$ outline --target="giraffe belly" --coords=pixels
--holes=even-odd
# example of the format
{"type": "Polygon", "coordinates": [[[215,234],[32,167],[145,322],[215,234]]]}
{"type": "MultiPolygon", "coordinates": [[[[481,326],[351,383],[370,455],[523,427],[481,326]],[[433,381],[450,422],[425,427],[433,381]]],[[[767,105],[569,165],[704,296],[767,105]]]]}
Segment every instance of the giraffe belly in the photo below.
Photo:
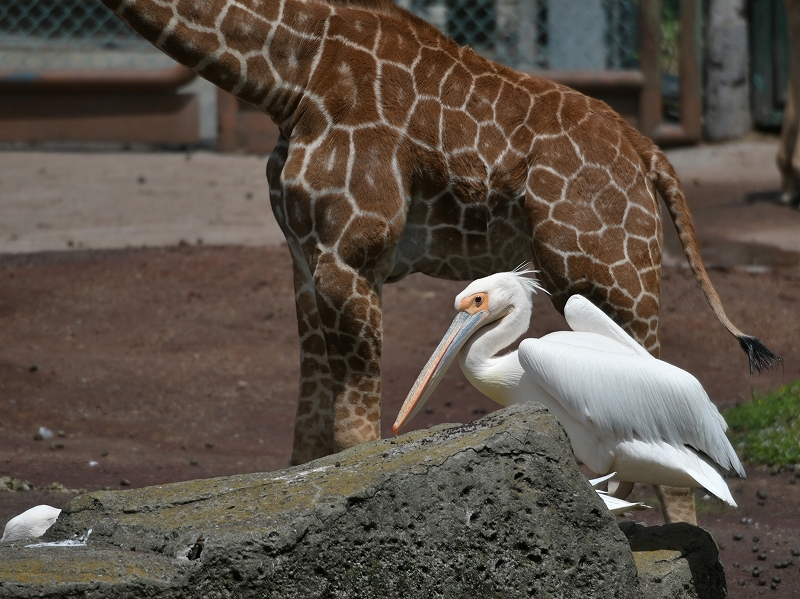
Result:
{"type": "Polygon", "coordinates": [[[395,281],[415,272],[452,280],[472,280],[498,272],[511,270],[523,263],[533,260],[531,240],[522,212],[510,209],[511,218],[491,214],[484,204],[459,206],[457,202],[447,206],[445,211],[427,201],[420,207],[416,207],[412,201],[404,231],[396,249],[394,266],[388,281],[395,281]],[[437,223],[431,222],[430,215],[438,213],[445,216],[437,223]]]}

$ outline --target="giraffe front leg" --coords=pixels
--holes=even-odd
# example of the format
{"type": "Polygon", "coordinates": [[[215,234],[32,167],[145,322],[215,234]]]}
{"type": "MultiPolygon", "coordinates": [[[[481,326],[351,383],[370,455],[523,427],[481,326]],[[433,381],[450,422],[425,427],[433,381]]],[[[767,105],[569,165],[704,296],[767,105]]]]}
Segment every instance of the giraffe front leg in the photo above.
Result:
{"type": "Polygon", "coordinates": [[[320,320],[324,334],[332,384],[333,412],[332,447],[334,452],[380,438],[380,424],[382,321],[380,297],[380,283],[349,267],[343,265],[329,255],[320,257],[314,273],[314,279],[320,320]]]}

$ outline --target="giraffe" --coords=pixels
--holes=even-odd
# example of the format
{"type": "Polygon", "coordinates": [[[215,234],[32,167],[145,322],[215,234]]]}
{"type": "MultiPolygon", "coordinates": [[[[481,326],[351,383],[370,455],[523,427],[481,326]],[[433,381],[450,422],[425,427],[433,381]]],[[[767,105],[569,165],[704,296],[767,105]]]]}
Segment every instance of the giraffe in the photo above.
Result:
{"type": "MultiPolygon", "coordinates": [[[[662,152],[605,104],[561,85],[496,64],[459,45],[432,26],[385,0],[102,0],[111,9],[150,42],[196,73],[263,111],[279,126],[282,135],[266,166],[271,204],[292,256],[301,354],[300,385],[292,460],[300,463],[380,437],[382,286],[417,271],[447,279],[471,280],[532,261],[559,312],[571,294],[583,294],[605,311],[650,352],[660,357],[658,326],[662,233],[658,197],[660,193],[677,228],[688,262],[715,315],[749,355],[751,370],[769,367],[775,356],[754,337],[743,334],[726,316],[701,260],[688,207],[674,170],[662,152]]],[[[661,493],[663,505],[686,491],[665,489],[661,493]]],[[[666,519],[692,519],[680,510],[666,519]]]]}
{"type": "Polygon", "coordinates": [[[790,205],[800,209],[800,0],[785,0],[785,6],[787,18],[789,57],[789,77],[786,103],[777,160],[778,165],[781,176],[781,189],[780,202],[790,205]]]}

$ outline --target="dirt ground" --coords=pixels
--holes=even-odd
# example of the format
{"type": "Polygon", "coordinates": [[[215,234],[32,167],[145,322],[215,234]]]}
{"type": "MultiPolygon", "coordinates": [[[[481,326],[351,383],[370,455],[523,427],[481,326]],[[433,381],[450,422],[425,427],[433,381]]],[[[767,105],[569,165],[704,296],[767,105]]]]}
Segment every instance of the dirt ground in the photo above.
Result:
{"type": "MultiPolygon", "coordinates": [[[[290,259],[286,247],[211,246],[193,243],[162,248],[110,249],[0,254],[0,475],[32,483],[33,491],[0,493],[0,523],[35,504],[46,503],[60,507],[79,490],[129,488],[181,480],[288,467],[297,388],[298,354],[290,259]],[[41,426],[54,433],[38,439],[41,426]]],[[[712,175],[684,180],[711,275],[729,316],[743,330],[758,337],[785,360],[774,371],[750,377],[745,355],[714,317],[676,250],[674,234],[669,233],[662,289],[661,326],[664,358],[696,375],[721,409],[749,399],[753,390],[764,391],[800,377],[800,255],[791,251],[800,238],[800,212],[775,204],[777,187],[771,180],[752,176],[746,181],[712,175]]],[[[732,511],[698,495],[700,522],[719,542],[731,598],[748,597],[763,593],[776,597],[800,597],[800,471],[774,473],[747,465],[748,479],[729,481],[740,508],[732,511]]],[[[453,316],[453,297],[466,285],[415,275],[385,288],[384,401],[382,425],[385,437],[408,390],[453,316]]],[[[470,387],[456,366],[410,427],[421,428],[442,422],[469,422],[497,407],[470,387]]],[[[544,295],[535,304],[530,337],[567,327],[544,295]]],[[[635,517],[655,524],[661,517],[656,509],[635,517]]],[[[651,490],[642,487],[636,496],[654,502],[651,490]]]]}

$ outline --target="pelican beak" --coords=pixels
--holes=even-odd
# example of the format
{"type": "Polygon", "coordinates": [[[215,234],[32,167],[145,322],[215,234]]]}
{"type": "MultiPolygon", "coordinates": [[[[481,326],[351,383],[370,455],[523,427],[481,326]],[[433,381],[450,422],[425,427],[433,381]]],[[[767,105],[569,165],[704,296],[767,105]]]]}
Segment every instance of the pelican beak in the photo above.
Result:
{"type": "Polygon", "coordinates": [[[392,428],[393,433],[397,436],[399,429],[416,415],[436,388],[460,349],[489,314],[485,309],[474,313],[459,311],[443,338],[418,377],[403,404],[392,428]]]}

